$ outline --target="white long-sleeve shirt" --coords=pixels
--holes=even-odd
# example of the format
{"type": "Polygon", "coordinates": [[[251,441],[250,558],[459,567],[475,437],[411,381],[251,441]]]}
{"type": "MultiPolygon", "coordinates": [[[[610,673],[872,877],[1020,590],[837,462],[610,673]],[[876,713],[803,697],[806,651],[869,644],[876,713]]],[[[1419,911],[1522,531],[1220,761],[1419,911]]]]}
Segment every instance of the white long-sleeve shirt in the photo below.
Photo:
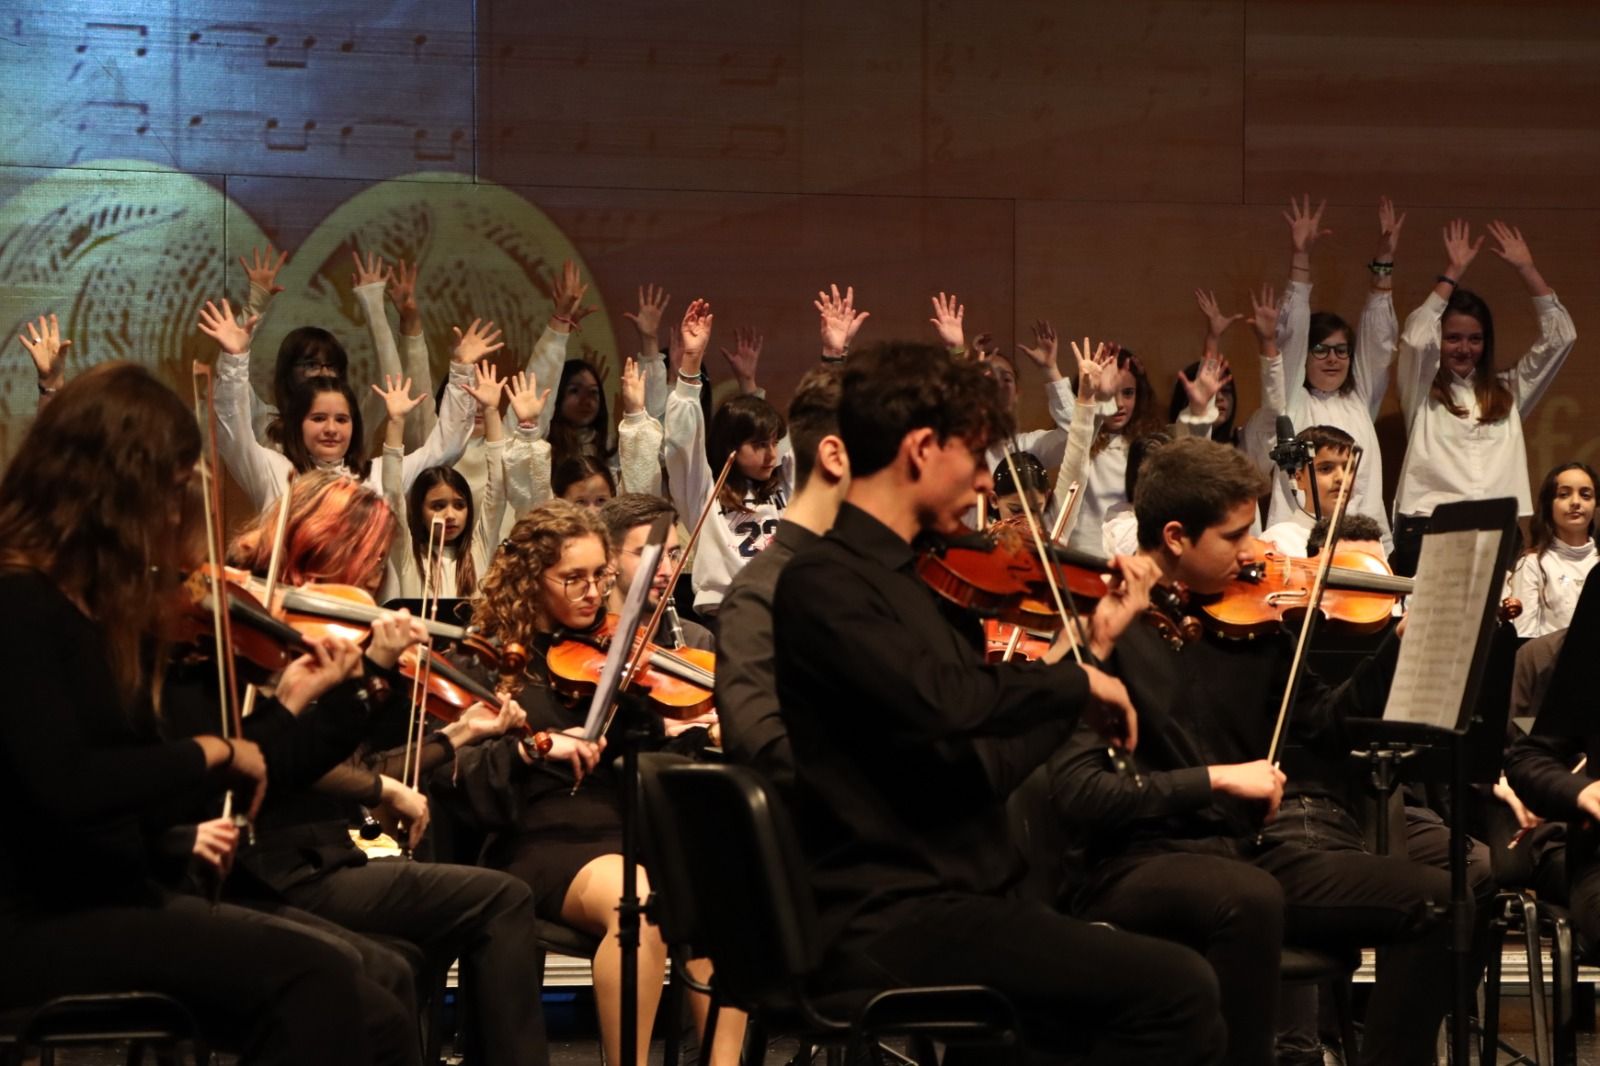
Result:
{"type": "Polygon", "coordinates": [[[1507,580],[1506,594],[1520,600],[1523,610],[1514,623],[1519,636],[1525,638],[1539,637],[1568,627],[1587,576],[1600,559],[1600,550],[1592,539],[1576,547],[1556,539],[1544,552],[1523,554],[1512,568],[1507,580]]]}
{"type": "MultiPolygon", "coordinates": [[[[403,487],[405,454],[401,448],[383,448],[381,477],[384,495],[397,519],[398,531],[392,541],[381,599],[420,598],[424,590],[423,574],[417,566],[408,517],[407,500],[408,490],[403,487]]],[[[488,465],[484,491],[472,493],[475,512],[474,527],[467,535],[474,571],[481,581],[498,546],[506,502],[503,474],[503,458],[506,442],[502,440],[483,444],[488,465]]],[[[445,547],[436,595],[450,599],[460,595],[456,582],[457,545],[445,547]]]]}
{"type": "MultiPolygon", "coordinates": [[[[1084,478],[1084,497],[1067,543],[1070,547],[1093,554],[1100,554],[1104,550],[1103,527],[1111,510],[1116,504],[1129,502],[1126,492],[1126,475],[1129,440],[1119,432],[1110,438],[1102,449],[1088,460],[1084,478]]],[[[1216,420],[1218,409],[1213,398],[1205,412],[1197,416],[1185,408],[1167,429],[1175,439],[1185,436],[1208,436],[1216,420]]],[[[1102,419],[1107,411],[1115,412],[1114,405],[1101,405],[1096,416],[1102,419]]]]}
{"type": "Polygon", "coordinates": [[[1310,284],[1290,281],[1280,305],[1277,344],[1282,357],[1277,360],[1262,359],[1264,414],[1252,419],[1247,428],[1246,447],[1273,482],[1267,520],[1269,526],[1288,521],[1302,509],[1293,480],[1265,458],[1276,440],[1276,416],[1287,413],[1297,433],[1317,424],[1336,427],[1350,434],[1363,452],[1349,506],[1352,512],[1372,517],[1382,531],[1385,550],[1392,549],[1387,509],[1384,505],[1382,456],[1374,422],[1384,397],[1399,331],[1390,292],[1370,291],[1353,343],[1353,361],[1350,371],[1355,386],[1348,392],[1329,392],[1303,385],[1309,353],[1310,284]]]}
{"type": "MultiPolygon", "coordinates": [[[[770,543],[794,487],[794,456],[787,433],[778,443],[779,467],[782,477],[779,490],[762,503],[747,494],[741,507],[733,510],[715,502],[696,547],[693,574],[696,611],[714,614],[735,574],[770,543]]],[[[698,396],[702,386],[679,380],[666,400],[663,457],[674,503],[683,522],[692,526],[710,498],[717,478],[706,459],[705,442],[706,427],[698,396]]]]}
{"type": "Polygon", "coordinates": [[[1451,374],[1450,396],[1468,415],[1460,419],[1428,394],[1439,367],[1443,312],[1447,301],[1432,291],[1422,305],[1408,317],[1401,335],[1398,385],[1409,437],[1395,503],[1396,515],[1425,516],[1441,503],[1508,496],[1516,498],[1520,517],[1532,514],[1523,421],[1542,397],[1576,342],[1574,321],[1554,293],[1533,298],[1541,336],[1517,364],[1499,373],[1515,401],[1506,417],[1494,423],[1481,424],[1472,375],[1464,378],[1451,374]]]}
{"type": "MultiPolygon", "coordinates": [[[[618,469],[616,474],[619,492],[636,492],[654,495],[662,495],[661,455],[663,434],[662,425],[645,411],[626,414],[618,428],[618,469]]],[[[538,429],[519,426],[513,436],[505,457],[507,476],[506,485],[510,506],[509,523],[552,497],[551,473],[552,451],[548,441],[536,436],[538,429]]]]}
{"type": "MultiPolygon", "coordinates": [[[[218,446],[228,470],[259,511],[278,498],[294,469],[291,461],[280,452],[258,442],[251,420],[250,352],[234,355],[220,353],[216,378],[218,446]]],[[[403,490],[408,488],[423,468],[452,465],[465,448],[472,426],[474,400],[466,387],[471,380],[472,366],[452,362],[445,400],[438,422],[422,447],[404,456],[402,475],[403,490]]],[[[365,482],[376,492],[383,492],[381,462],[374,462],[365,482]]],[[[318,465],[331,469],[349,469],[341,462],[318,465]]],[[[285,432],[302,433],[301,427],[284,426],[285,432]]]]}

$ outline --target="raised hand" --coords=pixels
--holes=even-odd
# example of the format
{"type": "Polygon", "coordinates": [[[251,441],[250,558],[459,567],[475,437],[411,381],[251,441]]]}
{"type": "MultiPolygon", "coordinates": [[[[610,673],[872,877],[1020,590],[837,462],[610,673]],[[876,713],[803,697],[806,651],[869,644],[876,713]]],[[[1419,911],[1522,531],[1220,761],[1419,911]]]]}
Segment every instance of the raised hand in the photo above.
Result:
{"type": "Polygon", "coordinates": [[[1220,390],[1232,380],[1226,360],[1214,349],[1208,347],[1193,378],[1188,377],[1180,370],[1178,377],[1188,396],[1190,409],[1195,414],[1203,413],[1220,390]]]}
{"type": "Polygon", "coordinates": [[[855,312],[853,302],[853,287],[848,287],[842,298],[836,284],[830,284],[830,292],[820,291],[814,305],[820,316],[820,330],[823,355],[832,358],[840,358],[846,354],[855,335],[864,321],[870,316],[870,312],[855,312]]]}
{"type": "Polygon", "coordinates": [[[1081,348],[1076,340],[1070,344],[1079,369],[1079,398],[1102,403],[1111,400],[1115,393],[1117,358],[1121,347],[1115,344],[1109,345],[1103,343],[1092,347],[1089,337],[1084,337],[1081,348]],[[1085,379],[1092,383],[1092,392],[1086,396],[1084,383],[1085,379]]]}
{"type": "Polygon", "coordinates": [[[1470,228],[1466,220],[1456,219],[1447,224],[1442,234],[1447,252],[1448,265],[1446,275],[1458,282],[1475,258],[1486,239],[1481,234],[1475,242],[1471,240],[1470,228]]]}
{"type": "Polygon", "coordinates": [[[364,258],[358,250],[352,249],[352,257],[356,266],[352,276],[352,287],[359,287],[367,284],[387,282],[390,272],[383,259],[375,253],[370,253],[364,258]]]}
{"type": "Polygon", "coordinates": [[[492,408],[497,410],[505,383],[499,376],[493,362],[484,361],[476,364],[474,382],[467,390],[481,408],[487,410],[492,408]]]}
{"type": "Polygon", "coordinates": [[[415,336],[421,333],[421,322],[416,296],[416,286],[419,268],[415,261],[409,263],[404,259],[397,259],[394,268],[389,272],[387,293],[400,317],[402,334],[415,336]]]}
{"type": "Polygon", "coordinates": [[[1323,236],[1331,235],[1332,230],[1321,227],[1321,219],[1326,206],[1325,199],[1312,212],[1308,193],[1300,203],[1291,198],[1289,211],[1283,213],[1283,217],[1290,223],[1292,247],[1295,252],[1309,252],[1317,240],[1323,236]]]}
{"type": "Polygon", "coordinates": [[[633,323],[640,338],[640,352],[652,355],[658,350],[660,325],[664,311],[672,298],[659,285],[648,284],[638,287],[638,312],[624,312],[624,317],[633,323]]]}
{"type": "Polygon", "coordinates": [[[1487,227],[1499,246],[1490,249],[1504,261],[1519,270],[1528,269],[1533,266],[1533,257],[1519,229],[1507,225],[1499,220],[1494,220],[1487,227]]]}
{"type": "Polygon", "coordinates": [[[1208,336],[1214,341],[1219,339],[1235,323],[1246,317],[1242,314],[1227,315],[1221,312],[1217,301],[1213,292],[1196,288],[1195,293],[1197,303],[1208,324],[1208,336]]]}
{"type": "Polygon", "coordinates": [[[71,339],[61,339],[58,317],[54,312],[47,316],[41,315],[36,322],[26,323],[26,332],[20,332],[17,339],[29,353],[36,367],[39,384],[42,388],[58,389],[64,380],[64,369],[66,349],[72,345],[71,339]]]}
{"type": "Polygon", "coordinates": [[[391,375],[385,375],[383,388],[376,384],[371,386],[374,392],[383,399],[388,418],[395,422],[403,422],[407,416],[423,400],[423,395],[411,396],[412,379],[391,375]]]}
{"type": "Polygon", "coordinates": [[[762,349],[764,338],[752,328],[739,327],[735,331],[735,349],[731,352],[726,348],[720,348],[722,356],[728,361],[742,392],[748,394],[754,392],[756,387],[756,372],[762,349]]]}
{"type": "Polygon", "coordinates": [[[965,350],[964,327],[964,305],[960,304],[954,294],[948,295],[942,292],[932,298],[933,316],[930,321],[934,326],[942,342],[951,350],[965,350]]]}
{"type": "Polygon", "coordinates": [[[581,305],[588,287],[582,280],[577,265],[568,259],[563,264],[560,274],[553,280],[552,295],[554,306],[551,320],[569,325],[569,331],[577,329],[583,318],[596,311],[597,307],[581,305]]]}
{"type": "Polygon", "coordinates": [[[520,371],[507,378],[505,384],[509,397],[510,408],[520,424],[531,425],[536,423],[546,404],[551,393],[551,388],[546,388],[540,393],[535,375],[531,372],[520,371]]]}
{"type": "Polygon", "coordinates": [[[1263,347],[1275,343],[1279,317],[1278,296],[1270,285],[1264,283],[1259,294],[1251,293],[1252,312],[1249,324],[1263,347]]]}
{"type": "Polygon", "coordinates": [[[198,327],[200,331],[216,340],[220,348],[227,354],[238,355],[248,352],[254,331],[260,320],[260,315],[253,315],[242,323],[236,320],[229,301],[224,298],[219,309],[214,302],[208,301],[199,314],[198,327]]]}
{"type": "Polygon", "coordinates": [[[1047,320],[1037,320],[1032,327],[1035,343],[1033,347],[1018,344],[1017,349],[1034,363],[1047,372],[1057,368],[1059,345],[1057,334],[1052,325],[1047,320]]]}
{"type": "Polygon", "coordinates": [[[248,262],[241,254],[238,261],[246,274],[249,285],[253,288],[259,288],[271,295],[284,291],[282,286],[276,285],[275,278],[287,261],[287,251],[281,252],[274,262],[272,246],[269,244],[264,251],[258,248],[251,248],[251,258],[248,262]]]}
{"type": "Polygon", "coordinates": [[[1380,239],[1375,259],[1379,262],[1392,262],[1396,253],[1401,230],[1407,217],[1403,214],[1397,215],[1393,202],[1386,196],[1381,196],[1378,215],[1380,227],[1380,239]]]}
{"type": "Polygon", "coordinates": [[[696,298],[686,309],[679,330],[682,353],[677,373],[693,378],[698,377],[714,320],[710,302],[696,298]]]}
{"type": "Polygon", "coordinates": [[[970,354],[981,360],[985,360],[994,355],[999,354],[999,348],[992,334],[985,332],[977,335],[972,341],[970,354]]]}
{"type": "Polygon", "coordinates": [[[620,379],[620,390],[624,413],[631,414],[643,412],[645,403],[645,383],[643,375],[634,359],[629,358],[624,361],[620,379]]]}
{"type": "Polygon", "coordinates": [[[452,327],[452,332],[456,338],[452,353],[452,362],[473,364],[504,347],[501,337],[501,332],[492,321],[485,322],[475,318],[464,333],[457,327],[452,327]]]}

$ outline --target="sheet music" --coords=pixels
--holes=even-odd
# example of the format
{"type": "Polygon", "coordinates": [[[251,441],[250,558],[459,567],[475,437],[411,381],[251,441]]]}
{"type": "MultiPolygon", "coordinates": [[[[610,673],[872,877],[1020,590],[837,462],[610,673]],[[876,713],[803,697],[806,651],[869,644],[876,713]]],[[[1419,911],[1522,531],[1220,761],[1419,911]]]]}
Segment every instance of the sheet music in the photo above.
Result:
{"type": "Polygon", "coordinates": [[[1409,617],[1383,719],[1422,724],[1453,731],[1459,727],[1464,694],[1491,588],[1498,587],[1501,576],[1496,565],[1501,531],[1463,530],[1425,535],[1409,609],[1409,617]]]}
{"type": "Polygon", "coordinates": [[[633,643],[628,637],[637,632],[644,609],[647,594],[652,584],[650,577],[656,573],[663,550],[664,527],[660,536],[653,535],[640,553],[636,579],[629,590],[598,682],[585,720],[585,737],[596,741],[605,727],[607,715],[616,698],[625,661],[630,657],[633,643]]]}

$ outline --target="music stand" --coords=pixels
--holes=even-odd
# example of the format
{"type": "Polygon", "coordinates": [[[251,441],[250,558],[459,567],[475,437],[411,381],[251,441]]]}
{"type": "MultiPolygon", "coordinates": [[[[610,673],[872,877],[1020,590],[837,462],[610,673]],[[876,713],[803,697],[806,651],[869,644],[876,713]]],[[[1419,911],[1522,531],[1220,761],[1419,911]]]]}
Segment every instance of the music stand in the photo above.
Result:
{"type": "MultiPolygon", "coordinates": [[[[621,1003],[620,1056],[623,1063],[635,1063],[638,1038],[637,1012],[640,923],[644,909],[637,895],[638,839],[635,810],[639,779],[637,736],[623,728],[621,802],[623,881],[619,907],[618,939],[621,951],[621,1003]]],[[[593,742],[605,735],[625,696],[625,675],[640,629],[651,581],[642,578],[634,581],[619,616],[585,721],[585,738],[593,742]]],[[[647,577],[657,570],[672,517],[663,514],[652,523],[646,543],[640,551],[638,574],[647,577]]]]}
{"type": "Polygon", "coordinates": [[[1508,498],[1442,504],[1433,513],[1430,530],[1423,538],[1406,630],[1380,729],[1390,751],[1440,750],[1448,754],[1454,812],[1449,824],[1453,987],[1450,1033],[1453,1062],[1468,1062],[1471,990],[1466,979],[1472,936],[1466,872],[1467,848],[1461,805],[1471,782],[1493,782],[1498,776],[1498,752],[1503,745],[1515,642],[1501,639],[1496,647],[1501,591],[1515,545],[1516,500],[1508,498]],[[1494,744],[1495,759],[1469,756],[1469,735],[1476,746],[1494,744]]]}

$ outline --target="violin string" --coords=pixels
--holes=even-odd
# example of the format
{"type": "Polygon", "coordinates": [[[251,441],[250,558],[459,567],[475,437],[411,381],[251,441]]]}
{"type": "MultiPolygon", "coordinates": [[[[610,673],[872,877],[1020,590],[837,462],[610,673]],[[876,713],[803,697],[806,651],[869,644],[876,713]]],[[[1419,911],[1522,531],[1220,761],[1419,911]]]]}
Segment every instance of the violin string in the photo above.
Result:
{"type": "MultiPolygon", "coordinates": [[[[294,475],[291,471],[288,482],[278,500],[279,504],[274,526],[273,539],[265,584],[263,601],[270,615],[280,575],[292,494],[294,475]]],[[[257,684],[251,683],[245,687],[241,717],[248,718],[253,714],[259,690],[257,684]]]]}
{"type": "MultiPolygon", "coordinates": [[[[1079,622],[1074,608],[1070,613],[1062,597],[1062,589],[1057,581],[1052,557],[1047,549],[1027,495],[1024,490],[1020,498],[1023,514],[1038,555],[1039,561],[1063,626],[1068,628],[1071,651],[1075,661],[1081,666],[1084,662],[1079,647],[1078,633],[1073,627],[1079,622]]],[[[1004,457],[1014,484],[1022,486],[1012,453],[1008,451],[1004,457]]]]}
{"type": "MultiPolygon", "coordinates": [[[[1065,498],[1051,530],[1051,544],[1057,542],[1081,499],[1081,487],[1079,481],[1073,481],[1068,485],[1065,498]]],[[[1023,637],[1023,627],[1015,626],[1014,631],[1004,650],[1001,661],[1006,662],[1012,661],[1023,637]]],[[[1016,472],[1013,467],[1013,480],[1016,472]]]]}

